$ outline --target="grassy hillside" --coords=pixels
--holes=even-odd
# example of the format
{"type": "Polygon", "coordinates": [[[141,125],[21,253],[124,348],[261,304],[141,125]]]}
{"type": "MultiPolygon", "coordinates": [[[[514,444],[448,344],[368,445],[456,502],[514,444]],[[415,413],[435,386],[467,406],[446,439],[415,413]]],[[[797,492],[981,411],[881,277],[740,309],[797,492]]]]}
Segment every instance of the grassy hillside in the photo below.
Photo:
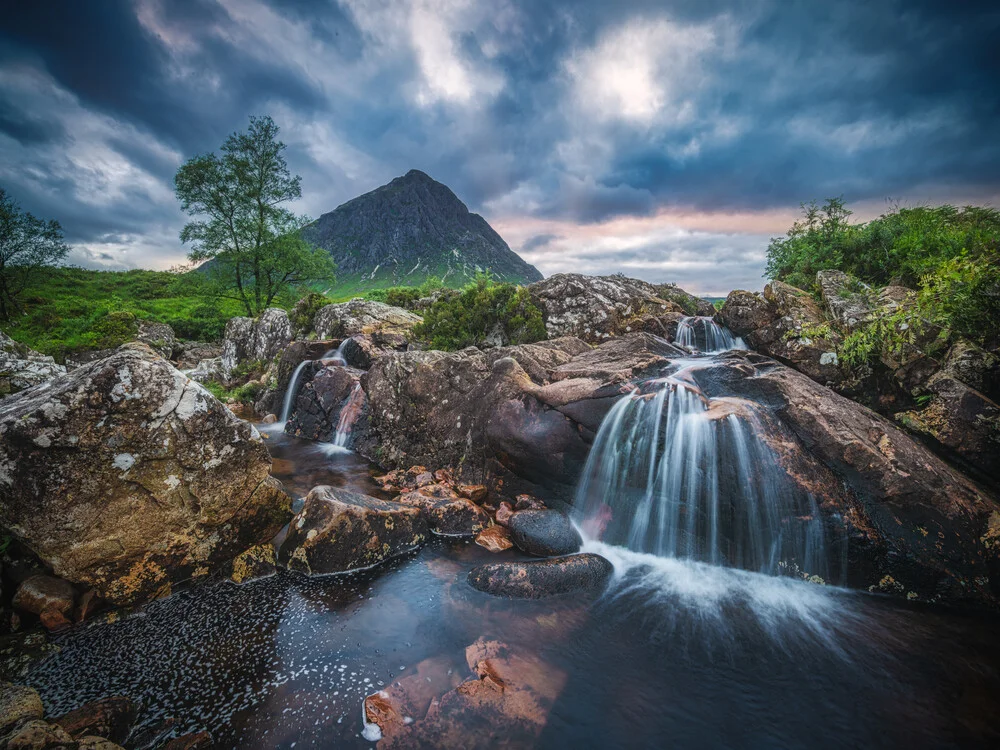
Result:
{"type": "Polygon", "coordinates": [[[205,297],[204,280],[197,274],[176,274],[168,272],[141,270],[122,272],[95,271],[76,268],[54,268],[43,271],[21,299],[25,313],[11,321],[0,323],[0,328],[14,339],[59,359],[72,352],[118,345],[124,335],[119,324],[130,316],[114,313],[130,313],[139,318],[170,324],[180,338],[195,340],[212,340],[221,337],[227,320],[242,313],[238,303],[205,297]]]}

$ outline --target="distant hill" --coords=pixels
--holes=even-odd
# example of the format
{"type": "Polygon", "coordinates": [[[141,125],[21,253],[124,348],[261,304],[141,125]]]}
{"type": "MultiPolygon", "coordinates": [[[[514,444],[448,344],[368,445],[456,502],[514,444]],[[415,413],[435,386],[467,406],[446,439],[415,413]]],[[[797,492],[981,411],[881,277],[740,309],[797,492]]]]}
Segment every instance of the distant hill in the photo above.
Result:
{"type": "Polygon", "coordinates": [[[462,286],[479,272],[489,270],[498,279],[519,283],[528,283],[542,279],[541,273],[518,256],[481,216],[471,212],[448,187],[418,170],[413,170],[387,184],[345,203],[304,228],[303,238],[331,253],[338,267],[336,288],[357,290],[397,285],[418,285],[430,276],[436,276],[450,286],[462,286]]]}

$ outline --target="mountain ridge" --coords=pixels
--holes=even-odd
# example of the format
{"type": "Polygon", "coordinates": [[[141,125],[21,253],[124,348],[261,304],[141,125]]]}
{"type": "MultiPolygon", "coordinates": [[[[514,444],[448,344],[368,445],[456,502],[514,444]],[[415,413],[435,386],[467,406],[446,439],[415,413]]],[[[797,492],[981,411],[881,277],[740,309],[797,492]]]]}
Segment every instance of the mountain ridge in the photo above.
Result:
{"type": "Polygon", "coordinates": [[[355,288],[371,288],[398,285],[417,285],[433,275],[449,286],[463,286],[480,271],[489,271],[499,280],[517,283],[529,283],[544,278],[540,272],[517,255],[483,217],[470,211],[451,189],[418,170],[414,169],[388,183],[344,203],[302,229],[304,239],[330,252],[338,266],[337,286],[349,285],[355,288]]]}

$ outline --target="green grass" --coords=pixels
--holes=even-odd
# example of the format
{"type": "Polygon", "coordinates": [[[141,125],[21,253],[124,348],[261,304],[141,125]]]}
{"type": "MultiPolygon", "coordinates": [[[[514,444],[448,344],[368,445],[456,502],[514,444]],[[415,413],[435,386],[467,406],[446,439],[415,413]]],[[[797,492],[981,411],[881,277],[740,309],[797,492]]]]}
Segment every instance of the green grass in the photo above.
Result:
{"type": "Polygon", "coordinates": [[[14,339],[60,360],[73,352],[117,346],[130,338],[139,319],[169,324],[180,339],[209,341],[219,339],[229,318],[242,314],[240,306],[233,301],[214,299],[205,295],[204,280],[197,274],[178,274],[159,271],[137,270],[122,272],[97,271],[74,268],[44,269],[20,299],[25,313],[0,324],[0,328],[14,339]]]}

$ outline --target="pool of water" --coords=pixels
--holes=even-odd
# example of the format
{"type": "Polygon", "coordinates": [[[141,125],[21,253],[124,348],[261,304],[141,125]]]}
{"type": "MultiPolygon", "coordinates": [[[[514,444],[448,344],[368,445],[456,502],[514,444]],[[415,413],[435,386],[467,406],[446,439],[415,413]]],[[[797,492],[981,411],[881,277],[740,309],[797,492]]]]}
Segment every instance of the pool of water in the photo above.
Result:
{"type": "MultiPolygon", "coordinates": [[[[363,747],[362,699],[429,661],[470,677],[464,650],[482,636],[502,640],[516,653],[540,659],[563,685],[535,745],[539,747],[991,747],[1000,741],[1000,620],[915,605],[866,594],[590,545],[616,563],[616,578],[600,600],[505,601],[476,592],[465,583],[466,572],[478,563],[519,557],[514,551],[495,556],[471,543],[439,539],[411,555],[364,573],[310,578],[284,572],[240,585],[224,582],[192,586],[114,623],[78,627],[58,639],[62,649],[28,675],[53,715],[109,694],[126,694],[142,703],[141,723],[176,717],[175,734],[208,729],[220,748],[363,747]]],[[[372,493],[371,467],[362,459],[282,435],[269,436],[277,474],[297,499],[321,482],[372,493]]]]}

